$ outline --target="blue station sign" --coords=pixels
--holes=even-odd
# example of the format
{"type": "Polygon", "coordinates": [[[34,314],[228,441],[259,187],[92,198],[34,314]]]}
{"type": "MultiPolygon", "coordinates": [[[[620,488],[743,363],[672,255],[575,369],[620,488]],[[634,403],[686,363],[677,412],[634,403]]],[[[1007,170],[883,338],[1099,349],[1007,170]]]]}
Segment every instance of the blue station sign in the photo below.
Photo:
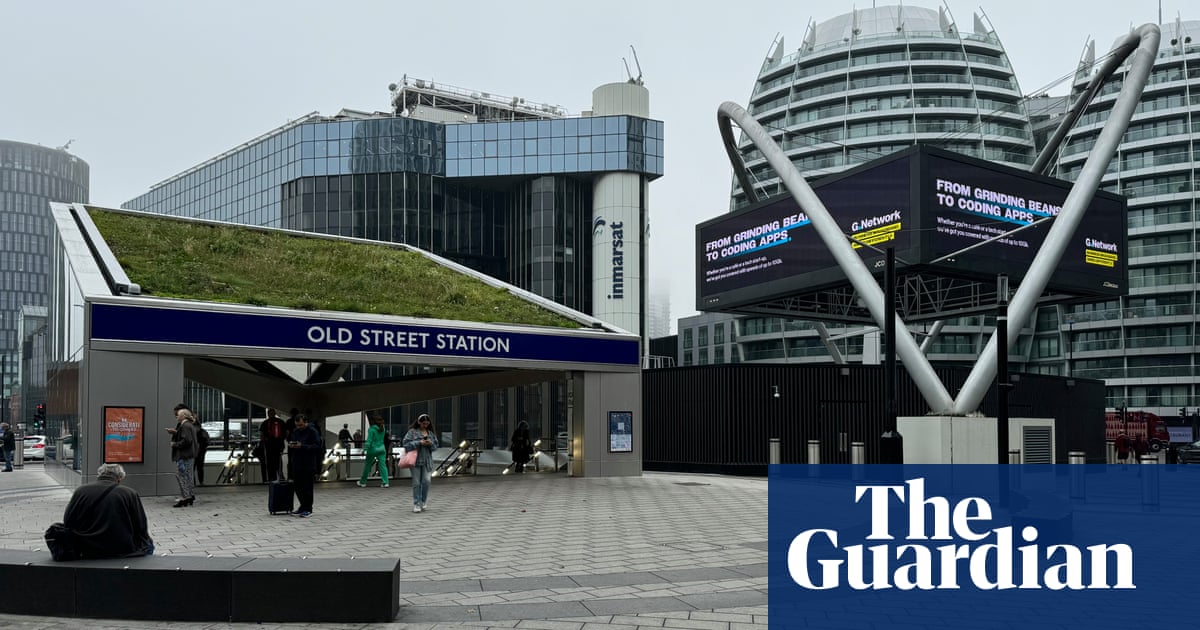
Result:
{"type": "Polygon", "coordinates": [[[639,365],[639,339],[632,337],[607,338],[597,335],[574,335],[570,331],[540,332],[487,327],[471,328],[425,324],[378,322],[299,315],[283,315],[172,308],[147,305],[92,303],[91,308],[91,340],[311,351],[369,353],[398,356],[517,360],[559,363],[585,363],[635,367],[639,365]]]}

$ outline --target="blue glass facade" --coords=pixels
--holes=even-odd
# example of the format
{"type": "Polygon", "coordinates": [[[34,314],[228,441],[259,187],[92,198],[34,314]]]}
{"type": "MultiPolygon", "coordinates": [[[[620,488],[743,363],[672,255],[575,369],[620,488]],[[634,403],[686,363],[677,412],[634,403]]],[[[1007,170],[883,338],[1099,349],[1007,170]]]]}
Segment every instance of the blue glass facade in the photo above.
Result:
{"type": "Polygon", "coordinates": [[[586,313],[591,311],[591,240],[588,231],[577,227],[590,225],[592,182],[599,175],[615,172],[633,173],[652,181],[663,174],[663,122],[628,115],[448,124],[395,116],[342,116],[330,118],[312,115],[275,130],[159,184],[123,206],[129,209],[413,244],[586,313]]]}
{"type": "Polygon", "coordinates": [[[478,123],[446,126],[445,131],[445,174],[449,177],[464,177],[629,171],[655,176],[662,176],[663,138],[663,122],[628,116],[605,116],[605,117],[478,123]]]}

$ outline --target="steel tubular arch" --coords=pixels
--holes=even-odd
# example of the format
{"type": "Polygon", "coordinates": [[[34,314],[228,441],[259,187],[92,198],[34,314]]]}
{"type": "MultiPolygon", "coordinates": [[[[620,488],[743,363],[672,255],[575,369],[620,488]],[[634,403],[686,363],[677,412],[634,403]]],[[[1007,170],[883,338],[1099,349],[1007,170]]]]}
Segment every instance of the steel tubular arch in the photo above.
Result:
{"type": "MultiPolygon", "coordinates": [[[[1097,140],[1058,215],[1009,305],[1007,328],[1009,348],[1017,340],[1022,325],[1031,315],[1052,274],[1100,184],[1101,180],[1127,129],[1151,72],[1159,47],[1160,31],[1157,25],[1146,24],[1133,31],[1114,46],[1114,53],[1104,66],[1108,73],[1094,75],[1093,84],[1103,83],[1127,57],[1133,56],[1121,91],[1097,140]]],[[[996,374],[997,340],[994,332],[955,399],[953,409],[954,415],[963,415],[976,410],[996,374]]],[[[1096,91],[1089,86],[1088,93],[1096,91]]]]}
{"type": "MultiPolygon", "coordinates": [[[[734,143],[731,122],[736,123],[775,170],[791,195],[810,219],[813,227],[840,267],[845,273],[875,321],[881,328],[885,327],[885,298],[882,290],[860,257],[810,186],[765,129],[740,106],[731,102],[723,102],[718,109],[718,124],[725,147],[737,177],[749,199],[756,199],[754,193],[747,188],[749,180],[734,143]]],[[[897,314],[896,351],[930,408],[939,413],[945,413],[953,408],[954,401],[900,318],[897,314]]]]}

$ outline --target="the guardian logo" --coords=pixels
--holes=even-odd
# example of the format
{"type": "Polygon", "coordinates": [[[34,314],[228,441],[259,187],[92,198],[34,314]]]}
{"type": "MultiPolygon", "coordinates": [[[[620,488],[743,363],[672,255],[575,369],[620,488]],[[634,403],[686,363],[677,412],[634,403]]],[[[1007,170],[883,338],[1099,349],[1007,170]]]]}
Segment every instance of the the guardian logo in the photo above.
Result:
{"type": "Polygon", "coordinates": [[[1128,544],[1094,544],[1082,549],[1070,544],[1038,545],[1039,530],[1031,525],[1020,528],[1019,537],[1025,543],[1015,547],[1016,535],[1011,526],[988,528],[993,518],[992,506],[982,497],[968,497],[954,503],[942,496],[925,497],[925,478],[916,478],[894,485],[855,485],[852,503],[870,506],[870,529],[865,541],[886,541],[870,545],[854,544],[839,548],[839,531],[831,529],[809,529],[795,536],[787,547],[787,571],[792,581],[804,589],[825,590],[847,586],[856,590],[931,590],[973,588],[984,590],[1025,589],[1071,590],[1098,589],[1133,589],[1133,552],[1128,544]],[[890,513],[896,502],[907,508],[907,531],[899,545],[891,524],[893,515],[900,524],[904,515],[890,513]]]}

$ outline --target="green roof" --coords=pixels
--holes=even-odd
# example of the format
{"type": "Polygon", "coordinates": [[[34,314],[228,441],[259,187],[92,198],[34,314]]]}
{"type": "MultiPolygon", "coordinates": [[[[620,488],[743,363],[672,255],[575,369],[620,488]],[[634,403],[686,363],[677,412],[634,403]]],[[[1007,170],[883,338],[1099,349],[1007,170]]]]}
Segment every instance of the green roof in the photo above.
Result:
{"type": "Polygon", "coordinates": [[[357,243],[240,226],[208,224],[160,216],[119,212],[89,206],[89,214],[130,280],[140,286],[143,295],[228,303],[470,321],[582,328],[580,324],[498,287],[491,286],[412,251],[383,244],[357,243]]]}

